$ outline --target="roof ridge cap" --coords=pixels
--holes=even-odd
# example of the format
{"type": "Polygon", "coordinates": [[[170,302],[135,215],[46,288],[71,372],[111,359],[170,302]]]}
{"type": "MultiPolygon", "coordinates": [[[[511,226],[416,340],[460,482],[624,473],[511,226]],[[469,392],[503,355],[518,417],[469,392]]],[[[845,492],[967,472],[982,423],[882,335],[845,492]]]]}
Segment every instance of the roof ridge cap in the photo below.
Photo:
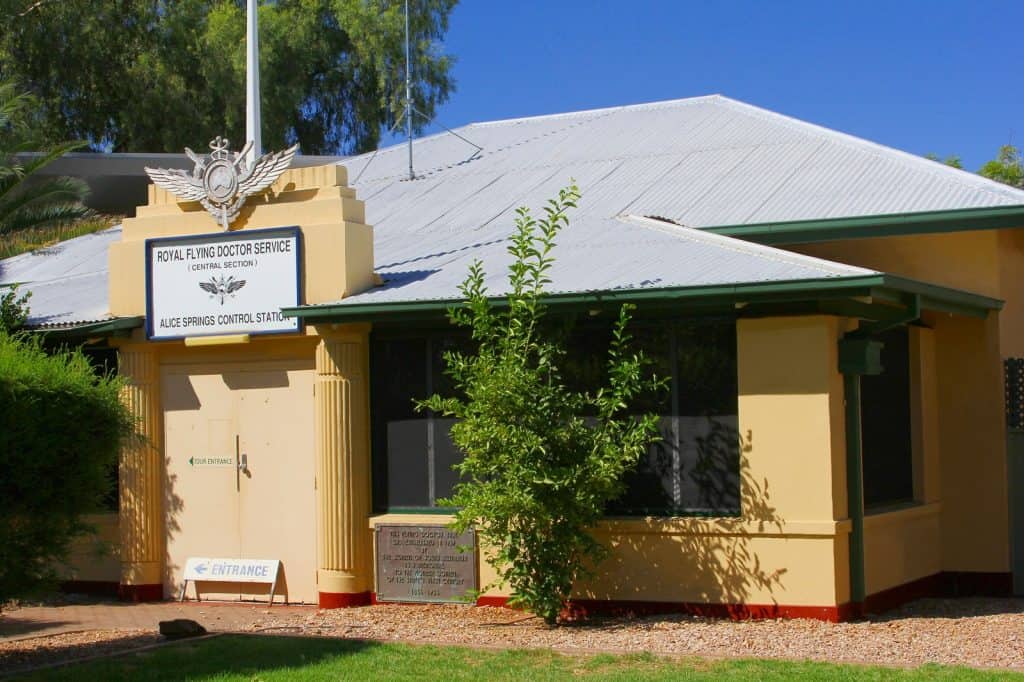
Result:
{"type": "Polygon", "coordinates": [[[704,243],[757,257],[784,263],[811,267],[840,276],[839,270],[847,270],[850,276],[859,276],[881,274],[881,271],[851,265],[818,257],[798,253],[775,247],[706,231],[702,229],[669,222],[650,217],[626,213],[614,217],[620,221],[631,222],[694,242],[704,243]]]}
{"type": "Polygon", "coordinates": [[[582,116],[614,113],[619,111],[651,108],[668,105],[696,104],[724,99],[722,95],[713,92],[713,94],[629,104],[546,114],[542,114],[485,121],[475,121],[464,127],[481,127],[497,125],[507,125],[543,119],[552,120],[582,116]]]}

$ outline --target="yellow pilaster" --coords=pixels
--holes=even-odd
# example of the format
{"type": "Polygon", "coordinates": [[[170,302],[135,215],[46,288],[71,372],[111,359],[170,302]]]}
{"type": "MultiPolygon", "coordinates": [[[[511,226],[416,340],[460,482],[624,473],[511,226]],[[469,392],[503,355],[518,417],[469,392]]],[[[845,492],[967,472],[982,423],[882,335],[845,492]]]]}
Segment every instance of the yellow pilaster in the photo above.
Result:
{"type": "Polygon", "coordinates": [[[318,530],[318,588],[322,608],[365,604],[372,587],[371,535],[367,525],[370,512],[368,389],[367,376],[369,326],[363,325],[346,325],[337,329],[320,329],[322,337],[316,349],[316,377],[315,390],[318,530]]]}
{"type": "Polygon", "coordinates": [[[120,486],[121,580],[123,596],[136,600],[162,598],[162,578],[164,547],[164,536],[161,518],[162,506],[161,412],[159,395],[159,361],[152,347],[135,345],[118,348],[119,372],[126,382],[121,397],[136,420],[139,436],[123,450],[119,469],[120,486]]]}

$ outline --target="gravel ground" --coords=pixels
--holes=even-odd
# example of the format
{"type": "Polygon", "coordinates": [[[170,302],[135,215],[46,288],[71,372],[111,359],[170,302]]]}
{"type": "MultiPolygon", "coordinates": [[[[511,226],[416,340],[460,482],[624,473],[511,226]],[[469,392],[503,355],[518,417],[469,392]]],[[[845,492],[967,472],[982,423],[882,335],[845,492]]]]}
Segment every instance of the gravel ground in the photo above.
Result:
{"type": "Polygon", "coordinates": [[[663,654],[720,657],[806,658],[815,660],[914,666],[929,663],[1024,669],[1024,599],[927,599],[865,621],[835,624],[803,619],[736,622],[679,615],[638,618],[597,618],[563,627],[548,628],[539,620],[524,613],[501,608],[450,606],[381,606],[324,611],[281,618],[266,610],[251,629],[273,632],[493,647],[553,648],[567,652],[598,651],[646,651],[663,654]]]}
{"type": "MultiPolygon", "coordinates": [[[[1024,599],[927,599],[861,622],[834,624],[811,620],[734,621],[663,615],[640,618],[597,618],[556,628],[546,627],[540,619],[510,609],[448,605],[396,605],[286,613],[268,609],[253,610],[252,622],[242,631],[491,647],[551,648],[566,652],[647,652],[682,656],[788,658],[873,664],[915,666],[931,663],[1024,670],[1024,599]]],[[[10,672],[9,666],[36,665],[147,645],[161,639],[150,631],[96,631],[0,642],[0,672],[10,672]]],[[[217,610],[215,606],[204,611],[207,615],[217,610]]]]}
{"type": "Polygon", "coordinates": [[[0,677],[45,665],[105,655],[150,645],[164,641],[163,637],[152,631],[97,630],[86,632],[72,632],[0,642],[0,677]]]}

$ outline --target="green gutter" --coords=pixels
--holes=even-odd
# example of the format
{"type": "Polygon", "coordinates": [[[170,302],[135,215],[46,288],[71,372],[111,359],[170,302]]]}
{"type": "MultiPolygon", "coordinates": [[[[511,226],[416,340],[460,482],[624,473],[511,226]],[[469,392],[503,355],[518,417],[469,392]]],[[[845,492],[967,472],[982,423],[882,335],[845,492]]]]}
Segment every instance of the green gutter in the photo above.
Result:
{"type": "MultiPolygon", "coordinates": [[[[982,317],[1002,307],[1001,300],[885,274],[878,273],[864,276],[821,278],[780,282],[661,288],[563,294],[551,294],[545,297],[546,304],[553,308],[589,307],[629,303],[685,303],[694,305],[792,301],[861,297],[876,297],[880,300],[903,303],[908,294],[921,296],[923,305],[928,309],[982,317]]],[[[300,317],[312,323],[319,321],[367,321],[404,316],[442,316],[452,307],[464,304],[459,300],[426,300],[378,303],[326,304],[282,308],[285,317],[300,317]]],[[[508,305],[505,297],[495,297],[491,299],[493,306],[500,308],[508,305]]]]}
{"type": "Polygon", "coordinates": [[[770,245],[780,245],[862,238],[994,229],[1024,226],[1024,205],[876,215],[817,220],[793,221],[739,225],[727,225],[702,228],[709,232],[770,245]]]}
{"type": "Polygon", "coordinates": [[[141,316],[120,318],[68,327],[29,327],[27,331],[58,339],[97,336],[108,336],[117,335],[140,327],[144,324],[145,318],[141,316]]]}

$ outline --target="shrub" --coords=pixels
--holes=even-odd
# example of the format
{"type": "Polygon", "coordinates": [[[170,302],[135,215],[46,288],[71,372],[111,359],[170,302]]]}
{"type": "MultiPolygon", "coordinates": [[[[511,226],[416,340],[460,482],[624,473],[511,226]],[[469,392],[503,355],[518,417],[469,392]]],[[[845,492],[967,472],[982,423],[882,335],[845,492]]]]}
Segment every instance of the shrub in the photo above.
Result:
{"type": "Polygon", "coordinates": [[[478,349],[472,353],[449,352],[445,356],[447,371],[461,397],[433,396],[418,405],[460,419],[451,429],[451,439],[466,457],[456,468],[464,479],[446,505],[460,507],[453,525],[459,533],[474,526],[485,548],[485,557],[512,591],[512,600],[555,624],[577,580],[606,553],[590,533],[609,503],[623,492],[623,477],[659,436],[656,415],[630,416],[630,403],[645,390],[657,390],[665,384],[645,374],[646,358],[630,351],[629,323],[631,306],[621,306],[607,357],[608,385],[592,393],[569,390],[558,367],[566,352],[557,335],[545,323],[544,287],[548,284],[555,238],[568,223],[566,210],[575,206],[580,194],[574,184],[547,203],[544,218],[535,221],[528,209],[520,208],[509,252],[515,258],[509,269],[510,292],[501,311],[488,300],[481,263],[475,262],[460,289],[467,303],[450,311],[452,323],[470,328],[478,349]]]}
{"type": "Polygon", "coordinates": [[[55,578],[55,569],[66,556],[72,538],[89,530],[81,515],[97,509],[110,486],[109,473],[122,445],[134,431],[131,416],[119,399],[120,381],[115,377],[98,378],[81,351],[44,352],[38,341],[0,331],[0,520],[0,605],[8,598],[25,595],[48,585],[55,578]]]}

